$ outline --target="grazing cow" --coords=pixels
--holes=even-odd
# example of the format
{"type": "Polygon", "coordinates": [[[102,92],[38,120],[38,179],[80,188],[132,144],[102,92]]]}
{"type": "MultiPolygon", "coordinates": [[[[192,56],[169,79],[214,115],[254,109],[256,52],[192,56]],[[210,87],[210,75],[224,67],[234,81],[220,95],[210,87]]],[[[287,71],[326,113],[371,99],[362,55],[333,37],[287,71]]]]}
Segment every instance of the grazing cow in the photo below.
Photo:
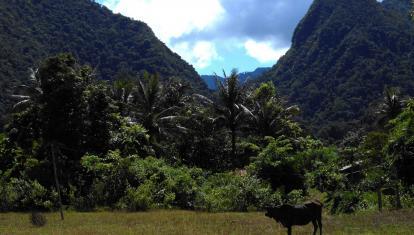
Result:
{"type": "Polygon", "coordinates": [[[315,200],[304,203],[304,205],[298,205],[294,206],[285,204],[274,208],[267,208],[266,216],[274,219],[288,229],[288,235],[291,235],[293,225],[305,225],[312,222],[314,227],[314,235],[316,235],[317,230],[319,226],[320,235],[322,235],[322,207],[323,207],[322,203],[316,200],[315,200]]]}

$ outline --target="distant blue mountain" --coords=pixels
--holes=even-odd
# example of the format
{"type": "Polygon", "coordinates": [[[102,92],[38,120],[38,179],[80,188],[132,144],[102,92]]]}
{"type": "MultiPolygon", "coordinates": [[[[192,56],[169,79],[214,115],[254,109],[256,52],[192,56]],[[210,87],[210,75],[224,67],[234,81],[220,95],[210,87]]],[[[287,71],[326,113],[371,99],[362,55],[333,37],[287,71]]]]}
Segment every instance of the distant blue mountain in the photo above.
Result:
{"type": "MultiPolygon", "coordinates": [[[[250,80],[253,80],[259,77],[272,68],[263,67],[262,68],[258,68],[252,72],[247,72],[239,73],[239,81],[244,84],[245,83],[250,80]]],[[[210,90],[217,90],[217,85],[216,83],[218,79],[218,81],[222,81],[225,79],[224,78],[219,76],[213,75],[201,75],[202,80],[205,82],[210,90]]]]}

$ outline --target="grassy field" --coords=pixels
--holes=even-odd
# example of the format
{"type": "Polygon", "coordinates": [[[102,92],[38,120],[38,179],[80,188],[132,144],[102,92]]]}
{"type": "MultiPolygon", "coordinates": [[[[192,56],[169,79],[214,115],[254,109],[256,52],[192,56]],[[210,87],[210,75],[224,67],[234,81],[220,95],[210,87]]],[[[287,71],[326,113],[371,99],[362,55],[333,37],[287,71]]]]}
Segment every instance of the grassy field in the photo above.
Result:
{"type": "MultiPolygon", "coordinates": [[[[91,234],[143,234],[147,235],[156,234],[224,234],[256,234],[260,235],[271,234],[286,234],[286,230],[272,220],[265,217],[263,213],[207,213],[183,211],[167,211],[163,210],[143,213],[99,212],[89,213],[67,212],[65,221],[60,221],[57,213],[46,214],[48,222],[46,226],[39,228],[34,227],[29,223],[29,214],[17,213],[10,213],[0,214],[0,234],[78,234],[82,235],[91,234]]],[[[414,210],[404,210],[402,211],[391,211],[381,214],[372,212],[353,215],[330,216],[326,215],[323,219],[325,234],[414,234],[414,210]]],[[[312,234],[312,225],[301,227],[294,227],[293,234],[312,234]]]]}

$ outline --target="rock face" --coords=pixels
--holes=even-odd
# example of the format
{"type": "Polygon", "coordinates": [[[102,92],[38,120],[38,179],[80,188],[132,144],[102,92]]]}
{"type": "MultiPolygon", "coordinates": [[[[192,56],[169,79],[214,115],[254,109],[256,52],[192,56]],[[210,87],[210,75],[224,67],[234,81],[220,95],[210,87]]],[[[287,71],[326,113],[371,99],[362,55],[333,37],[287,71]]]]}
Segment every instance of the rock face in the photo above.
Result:
{"type": "Polygon", "coordinates": [[[188,81],[197,89],[206,89],[205,85],[192,66],[187,63],[169,49],[160,41],[156,37],[150,28],[144,23],[113,13],[105,7],[90,0],[9,0],[0,2],[0,115],[5,113],[6,94],[14,84],[28,79],[29,69],[35,67],[38,62],[47,57],[62,52],[71,52],[82,64],[89,64],[97,69],[98,77],[102,79],[112,79],[120,72],[139,73],[145,70],[152,73],[158,72],[164,78],[172,76],[180,77],[188,81]]]}
{"type": "Polygon", "coordinates": [[[326,138],[338,139],[360,122],[367,113],[367,108],[381,98],[385,87],[399,87],[404,94],[414,95],[414,38],[413,23],[406,17],[394,10],[390,10],[391,0],[386,8],[375,0],[315,0],[313,4],[306,15],[296,28],[292,41],[292,47],[269,72],[264,75],[261,80],[272,80],[291,103],[300,104],[302,111],[302,119],[308,123],[314,133],[326,138]]]}

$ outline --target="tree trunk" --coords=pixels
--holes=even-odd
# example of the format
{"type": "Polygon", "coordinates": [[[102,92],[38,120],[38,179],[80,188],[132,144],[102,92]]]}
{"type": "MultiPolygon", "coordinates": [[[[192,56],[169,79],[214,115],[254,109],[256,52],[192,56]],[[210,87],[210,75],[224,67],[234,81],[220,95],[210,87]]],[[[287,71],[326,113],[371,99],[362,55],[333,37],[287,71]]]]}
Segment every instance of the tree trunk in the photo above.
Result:
{"type": "Polygon", "coordinates": [[[378,202],[378,208],[381,213],[382,211],[383,205],[382,194],[382,190],[380,186],[377,190],[378,202]]]}
{"type": "Polygon", "coordinates": [[[58,179],[57,170],[56,158],[55,153],[55,146],[53,143],[51,147],[53,167],[55,181],[55,185],[58,193],[59,207],[60,212],[61,220],[64,220],[63,208],[62,203],[60,187],[58,179]]]}
{"type": "Polygon", "coordinates": [[[231,139],[232,144],[231,142],[232,146],[232,151],[231,156],[232,160],[235,160],[236,156],[236,133],[235,128],[231,128],[231,135],[232,141],[231,139]]]}
{"type": "Polygon", "coordinates": [[[401,197],[400,192],[400,186],[399,181],[396,185],[395,192],[396,190],[396,209],[402,209],[401,197]]]}

